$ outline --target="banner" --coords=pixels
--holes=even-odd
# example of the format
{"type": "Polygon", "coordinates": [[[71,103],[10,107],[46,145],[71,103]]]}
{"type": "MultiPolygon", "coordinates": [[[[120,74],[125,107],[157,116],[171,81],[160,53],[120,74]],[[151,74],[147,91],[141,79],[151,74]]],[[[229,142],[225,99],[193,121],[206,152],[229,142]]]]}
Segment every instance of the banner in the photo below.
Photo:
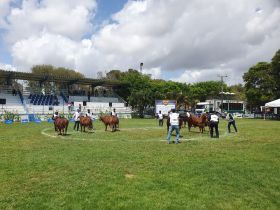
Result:
{"type": "Polygon", "coordinates": [[[168,115],[168,113],[171,109],[175,109],[176,107],[176,101],[174,100],[156,100],[155,103],[156,110],[156,114],[160,113],[159,112],[160,110],[162,114],[167,115],[168,115]]]}

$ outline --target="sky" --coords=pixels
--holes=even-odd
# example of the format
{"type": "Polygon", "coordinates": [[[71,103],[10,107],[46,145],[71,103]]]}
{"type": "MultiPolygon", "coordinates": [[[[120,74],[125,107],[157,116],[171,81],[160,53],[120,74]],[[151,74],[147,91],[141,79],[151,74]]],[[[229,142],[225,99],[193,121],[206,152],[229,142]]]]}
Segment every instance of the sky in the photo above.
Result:
{"type": "Polygon", "coordinates": [[[152,75],[152,78],[170,80],[189,83],[211,80],[219,80],[218,75],[227,75],[224,82],[231,84],[243,83],[242,76],[253,65],[261,61],[269,62],[280,46],[280,0],[252,0],[248,1],[240,0],[231,1],[223,0],[92,0],[0,0],[0,68],[3,69],[29,72],[33,65],[47,64],[73,69],[82,73],[89,77],[96,78],[98,72],[106,73],[114,69],[125,71],[132,68],[139,69],[139,65],[143,62],[143,73],[152,75]]]}

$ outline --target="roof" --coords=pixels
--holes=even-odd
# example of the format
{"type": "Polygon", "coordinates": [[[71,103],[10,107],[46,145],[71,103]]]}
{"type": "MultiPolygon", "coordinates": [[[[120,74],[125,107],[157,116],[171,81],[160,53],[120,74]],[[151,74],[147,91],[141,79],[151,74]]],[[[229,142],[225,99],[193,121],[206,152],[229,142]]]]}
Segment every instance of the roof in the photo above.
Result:
{"type": "Polygon", "coordinates": [[[265,107],[280,107],[280,99],[279,99],[272,101],[265,104],[265,107]]]}
{"type": "Polygon", "coordinates": [[[73,84],[89,85],[98,86],[107,86],[111,87],[124,86],[128,85],[127,83],[115,80],[100,79],[84,78],[79,78],[67,77],[57,76],[45,74],[40,74],[23,72],[9,71],[7,71],[0,69],[0,78],[4,78],[9,80],[11,79],[15,79],[31,81],[47,82],[45,81],[60,83],[65,83],[70,85],[73,84]]]}

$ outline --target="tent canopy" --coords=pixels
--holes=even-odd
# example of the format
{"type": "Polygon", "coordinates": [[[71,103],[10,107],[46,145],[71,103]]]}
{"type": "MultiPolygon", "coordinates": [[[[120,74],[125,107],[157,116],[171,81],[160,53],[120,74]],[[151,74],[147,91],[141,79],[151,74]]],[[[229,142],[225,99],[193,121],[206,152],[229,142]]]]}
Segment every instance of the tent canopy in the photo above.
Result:
{"type": "Polygon", "coordinates": [[[265,107],[280,107],[280,99],[279,99],[272,101],[265,104],[265,107]]]}

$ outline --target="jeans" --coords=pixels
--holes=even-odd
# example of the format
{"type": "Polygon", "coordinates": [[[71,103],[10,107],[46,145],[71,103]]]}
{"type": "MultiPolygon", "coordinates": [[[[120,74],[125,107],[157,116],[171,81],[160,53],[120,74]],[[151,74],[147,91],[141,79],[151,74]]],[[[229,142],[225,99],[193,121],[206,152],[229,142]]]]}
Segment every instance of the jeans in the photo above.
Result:
{"type": "Polygon", "coordinates": [[[235,120],[231,121],[229,121],[228,124],[228,131],[230,134],[230,131],[231,133],[230,128],[232,124],[235,130],[235,132],[237,132],[236,123],[235,125],[235,120]]]}
{"type": "Polygon", "coordinates": [[[177,144],[179,140],[180,135],[179,130],[179,125],[170,125],[167,137],[167,141],[168,145],[170,142],[170,138],[173,131],[174,129],[176,132],[176,139],[175,143],[177,144]]]}
{"type": "Polygon", "coordinates": [[[162,128],[163,124],[163,119],[159,119],[159,126],[161,126],[162,128]]]}

